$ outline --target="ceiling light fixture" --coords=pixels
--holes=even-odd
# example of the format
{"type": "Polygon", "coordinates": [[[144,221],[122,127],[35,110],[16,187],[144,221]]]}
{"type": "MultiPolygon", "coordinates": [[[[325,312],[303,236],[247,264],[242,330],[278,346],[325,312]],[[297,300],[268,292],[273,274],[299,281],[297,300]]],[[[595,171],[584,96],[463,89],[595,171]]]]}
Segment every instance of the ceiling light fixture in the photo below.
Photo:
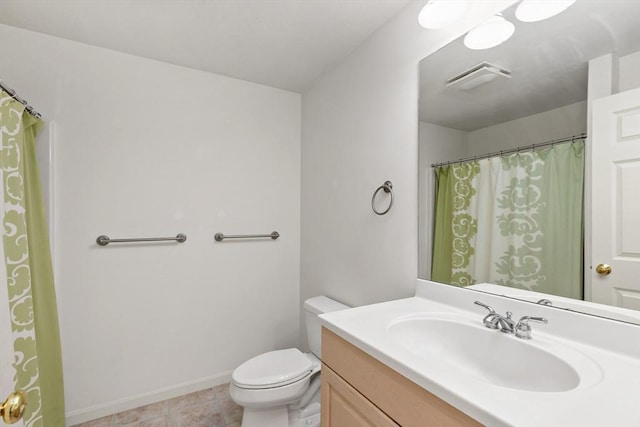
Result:
{"type": "Polygon", "coordinates": [[[574,4],[576,0],[523,0],[517,8],[515,14],[517,19],[523,22],[535,22],[550,18],[562,12],[574,4]]]}
{"type": "Polygon", "coordinates": [[[430,0],[422,9],[419,14],[418,19],[421,26],[427,29],[438,29],[443,28],[462,18],[466,13],[469,7],[469,1],[463,0],[430,0]]]}
{"type": "Polygon", "coordinates": [[[477,26],[467,33],[464,39],[465,46],[473,50],[481,50],[491,48],[501,44],[511,37],[515,30],[515,26],[498,14],[492,17],[483,23],[477,26]]]}

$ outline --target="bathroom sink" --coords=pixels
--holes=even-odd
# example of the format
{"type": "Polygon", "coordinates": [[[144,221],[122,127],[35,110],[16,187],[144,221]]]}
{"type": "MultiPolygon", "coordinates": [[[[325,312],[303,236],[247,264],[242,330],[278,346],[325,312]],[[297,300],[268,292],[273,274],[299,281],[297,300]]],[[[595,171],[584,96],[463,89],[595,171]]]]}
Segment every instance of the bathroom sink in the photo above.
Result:
{"type": "MultiPolygon", "coordinates": [[[[640,426],[640,413],[637,409],[640,396],[640,348],[636,345],[640,340],[640,329],[635,325],[555,309],[490,294],[482,294],[482,303],[493,307],[498,314],[512,312],[514,322],[526,316],[547,318],[548,324],[530,323],[532,339],[526,340],[484,327],[483,318],[488,312],[474,304],[479,295],[466,289],[418,279],[414,297],[358,307],[320,316],[328,335],[333,333],[435,396],[475,419],[479,424],[495,427],[583,426],[590,425],[640,426]]],[[[508,322],[501,324],[507,329],[508,322]]]]}
{"type": "MultiPolygon", "coordinates": [[[[535,344],[536,337],[531,341],[524,340],[484,327],[479,316],[476,322],[464,316],[450,313],[425,313],[403,316],[392,321],[388,324],[388,333],[395,342],[434,367],[461,372],[494,385],[518,390],[534,392],[564,392],[577,388],[581,383],[581,374],[575,368],[576,360],[567,360],[535,344]]],[[[581,360],[578,366],[586,367],[592,374],[594,369],[587,361],[581,360]]],[[[567,355],[566,349],[559,347],[558,352],[567,355]]],[[[569,359],[575,359],[575,355],[568,351],[569,359]]]]}

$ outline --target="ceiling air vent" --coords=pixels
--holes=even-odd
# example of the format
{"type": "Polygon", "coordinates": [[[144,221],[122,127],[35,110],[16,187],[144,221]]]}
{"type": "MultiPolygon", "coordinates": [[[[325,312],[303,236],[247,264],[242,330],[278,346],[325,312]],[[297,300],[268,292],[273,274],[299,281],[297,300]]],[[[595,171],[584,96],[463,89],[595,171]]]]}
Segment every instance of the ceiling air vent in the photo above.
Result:
{"type": "Polygon", "coordinates": [[[453,77],[449,78],[446,82],[447,87],[453,87],[460,90],[469,91],[479,86],[490,82],[499,77],[511,78],[511,72],[498,66],[485,62],[483,62],[453,77]]]}

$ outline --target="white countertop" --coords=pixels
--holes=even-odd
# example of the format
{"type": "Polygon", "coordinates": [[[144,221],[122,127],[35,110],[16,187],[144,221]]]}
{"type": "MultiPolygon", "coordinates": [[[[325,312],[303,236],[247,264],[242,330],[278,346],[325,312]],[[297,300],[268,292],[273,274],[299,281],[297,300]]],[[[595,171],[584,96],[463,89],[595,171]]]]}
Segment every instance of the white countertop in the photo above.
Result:
{"type": "MultiPolygon", "coordinates": [[[[482,294],[418,279],[415,297],[320,315],[324,326],[432,393],[487,426],[544,427],[640,427],[640,326],[633,325],[508,299],[499,296],[482,294]],[[575,361],[584,360],[587,374],[576,388],[563,392],[532,392],[498,386],[468,374],[445,360],[426,363],[425,359],[398,344],[388,332],[388,325],[399,317],[417,313],[454,313],[476,319],[480,324],[487,311],[473,303],[476,299],[492,306],[501,314],[510,309],[517,320],[521,315],[543,316],[549,319],[549,325],[532,324],[534,338],[526,343],[543,349],[568,348],[580,356],[575,361]]],[[[500,363],[501,355],[495,354],[495,363],[500,363]]],[[[512,335],[504,338],[518,339],[512,335]]]]}

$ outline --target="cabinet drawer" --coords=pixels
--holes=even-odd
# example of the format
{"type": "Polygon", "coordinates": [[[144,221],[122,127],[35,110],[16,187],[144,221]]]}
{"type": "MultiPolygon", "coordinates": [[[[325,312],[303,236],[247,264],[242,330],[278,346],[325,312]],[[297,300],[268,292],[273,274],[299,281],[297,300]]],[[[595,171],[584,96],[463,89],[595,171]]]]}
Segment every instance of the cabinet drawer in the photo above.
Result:
{"type": "Polygon", "coordinates": [[[398,425],[379,409],[369,401],[334,372],[327,366],[323,364],[322,373],[322,401],[321,412],[322,427],[398,427],[398,425]]]}
{"type": "Polygon", "coordinates": [[[324,327],[322,333],[322,361],[354,388],[401,426],[408,427],[451,427],[482,426],[477,421],[445,402],[387,366],[354,346],[324,327]]]}

